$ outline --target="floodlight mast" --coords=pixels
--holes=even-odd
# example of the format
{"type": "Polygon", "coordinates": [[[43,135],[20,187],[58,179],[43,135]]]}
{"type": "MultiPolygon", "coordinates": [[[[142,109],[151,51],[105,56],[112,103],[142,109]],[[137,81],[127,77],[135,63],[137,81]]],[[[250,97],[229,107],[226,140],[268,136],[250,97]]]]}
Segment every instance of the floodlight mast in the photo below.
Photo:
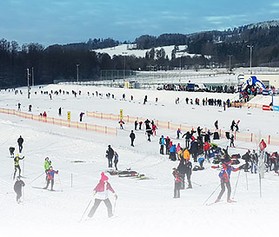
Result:
{"type": "Polygon", "coordinates": [[[250,53],[250,74],[252,74],[252,57],[253,45],[247,45],[248,49],[249,47],[250,53]]]}

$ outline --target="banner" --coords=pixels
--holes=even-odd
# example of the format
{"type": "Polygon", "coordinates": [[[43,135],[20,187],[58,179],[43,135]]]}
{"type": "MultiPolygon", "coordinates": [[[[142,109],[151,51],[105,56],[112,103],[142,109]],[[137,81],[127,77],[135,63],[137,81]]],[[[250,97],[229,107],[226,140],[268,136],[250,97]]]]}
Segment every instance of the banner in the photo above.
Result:
{"type": "Polygon", "coordinates": [[[71,112],[69,110],[67,113],[67,118],[69,122],[71,119],[71,112]]]}

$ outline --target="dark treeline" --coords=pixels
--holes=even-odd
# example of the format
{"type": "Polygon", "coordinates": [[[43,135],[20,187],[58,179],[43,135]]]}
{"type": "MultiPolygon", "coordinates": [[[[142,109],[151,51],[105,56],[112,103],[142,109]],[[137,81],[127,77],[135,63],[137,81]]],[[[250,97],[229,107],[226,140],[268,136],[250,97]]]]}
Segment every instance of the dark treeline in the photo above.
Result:
{"type": "Polygon", "coordinates": [[[223,31],[209,31],[186,35],[182,34],[164,34],[157,37],[146,35],[141,36],[132,43],[139,49],[149,49],[144,58],[138,58],[131,56],[116,55],[111,57],[107,54],[100,54],[93,51],[95,49],[113,47],[125,42],[121,42],[110,39],[90,39],[84,43],[76,43],[64,45],[52,45],[46,48],[42,45],[38,43],[25,44],[21,46],[15,41],[10,42],[5,39],[0,39],[0,88],[23,86],[27,85],[27,68],[33,73],[35,84],[47,84],[52,83],[56,80],[76,80],[77,76],[77,67],[79,74],[79,80],[98,80],[102,70],[123,70],[125,66],[125,70],[170,70],[180,68],[202,68],[215,66],[216,67],[228,67],[230,58],[230,68],[242,66],[249,66],[249,50],[248,45],[253,45],[253,59],[252,66],[279,66],[279,23],[276,21],[254,24],[223,31]],[[194,57],[185,56],[177,57],[176,54],[179,50],[178,45],[186,45],[181,53],[185,52],[199,55],[194,57]],[[162,47],[171,45],[174,45],[170,59],[162,47]]]}

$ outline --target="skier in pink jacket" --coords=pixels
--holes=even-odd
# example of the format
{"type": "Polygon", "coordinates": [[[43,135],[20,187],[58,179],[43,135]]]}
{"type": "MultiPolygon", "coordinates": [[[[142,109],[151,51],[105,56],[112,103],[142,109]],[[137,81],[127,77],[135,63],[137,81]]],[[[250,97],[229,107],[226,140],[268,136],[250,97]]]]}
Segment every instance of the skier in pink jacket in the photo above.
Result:
{"type": "Polygon", "coordinates": [[[113,216],[112,209],[112,205],[109,199],[108,191],[110,191],[114,194],[116,199],[117,199],[117,196],[114,190],[108,181],[108,177],[102,171],[101,176],[101,178],[99,182],[95,188],[94,189],[95,202],[88,215],[89,218],[93,217],[93,216],[101,202],[103,201],[107,207],[108,217],[112,217],[113,216]]]}

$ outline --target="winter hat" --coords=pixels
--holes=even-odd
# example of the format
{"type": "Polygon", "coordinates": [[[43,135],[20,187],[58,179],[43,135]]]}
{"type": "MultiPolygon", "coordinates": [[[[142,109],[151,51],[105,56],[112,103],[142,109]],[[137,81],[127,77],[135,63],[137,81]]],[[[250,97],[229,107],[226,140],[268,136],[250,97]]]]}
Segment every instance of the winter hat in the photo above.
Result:
{"type": "Polygon", "coordinates": [[[105,175],[103,171],[101,174],[101,181],[105,182],[106,181],[108,180],[108,176],[105,175]]]}

